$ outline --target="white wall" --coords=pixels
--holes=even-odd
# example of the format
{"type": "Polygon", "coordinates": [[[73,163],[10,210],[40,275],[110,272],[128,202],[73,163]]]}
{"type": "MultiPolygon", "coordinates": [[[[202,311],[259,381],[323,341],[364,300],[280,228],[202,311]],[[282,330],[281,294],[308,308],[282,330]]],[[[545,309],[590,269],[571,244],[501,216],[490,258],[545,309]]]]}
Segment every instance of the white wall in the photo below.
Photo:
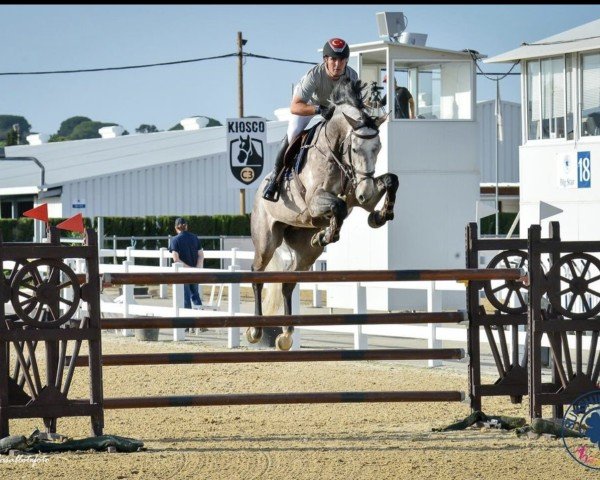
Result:
{"type": "Polygon", "coordinates": [[[529,225],[539,223],[539,202],[542,201],[563,210],[563,212],[542,221],[542,235],[547,235],[549,221],[560,221],[561,238],[565,240],[596,240],[600,238],[600,223],[598,219],[600,212],[600,137],[594,140],[582,139],[576,143],[572,142],[546,140],[537,142],[531,142],[520,148],[520,176],[521,180],[520,197],[521,218],[520,236],[525,239],[529,225]],[[577,152],[590,151],[591,159],[591,187],[568,189],[559,187],[559,179],[562,175],[560,169],[560,161],[567,154],[576,160],[577,152]]]}
{"type": "MultiPolygon", "coordinates": [[[[366,224],[367,213],[360,209],[355,209],[343,226],[340,241],[328,247],[328,270],[380,269],[418,269],[463,268],[465,264],[464,247],[465,225],[475,219],[475,202],[479,197],[479,168],[476,137],[478,130],[476,121],[436,121],[414,120],[412,121],[387,122],[381,127],[382,151],[379,156],[376,173],[380,174],[389,171],[398,175],[400,184],[395,205],[395,220],[375,231],[366,224]]],[[[407,308],[400,294],[374,288],[369,290],[367,308],[380,309],[407,308]]],[[[344,287],[332,287],[328,288],[328,306],[348,307],[344,287]]]]}

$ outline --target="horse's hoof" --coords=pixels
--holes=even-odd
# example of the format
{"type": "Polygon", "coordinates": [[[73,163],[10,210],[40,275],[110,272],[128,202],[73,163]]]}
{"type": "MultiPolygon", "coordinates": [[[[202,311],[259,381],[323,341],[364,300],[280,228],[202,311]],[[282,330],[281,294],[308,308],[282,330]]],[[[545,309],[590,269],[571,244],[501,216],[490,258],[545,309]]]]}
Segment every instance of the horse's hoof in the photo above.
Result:
{"type": "Polygon", "coordinates": [[[386,220],[382,220],[380,213],[380,212],[376,211],[369,214],[368,219],[368,225],[372,228],[378,228],[384,225],[386,220]]]}
{"type": "Polygon", "coordinates": [[[277,336],[275,342],[276,349],[285,351],[289,350],[292,346],[293,342],[292,336],[289,334],[284,333],[277,336]]]}
{"type": "Polygon", "coordinates": [[[245,334],[246,339],[249,343],[253,344],[259,342],[262,337],[262,328],[250,327],[246,329],[245,334]]]}
{"type": "Polygon", "coordinates": [[[323,236],[322,232],[317,232],[319,233],[314,234],[311,239],[311,246],[316,248],[326,246],[322,243],[323,241],[323,236]]]}

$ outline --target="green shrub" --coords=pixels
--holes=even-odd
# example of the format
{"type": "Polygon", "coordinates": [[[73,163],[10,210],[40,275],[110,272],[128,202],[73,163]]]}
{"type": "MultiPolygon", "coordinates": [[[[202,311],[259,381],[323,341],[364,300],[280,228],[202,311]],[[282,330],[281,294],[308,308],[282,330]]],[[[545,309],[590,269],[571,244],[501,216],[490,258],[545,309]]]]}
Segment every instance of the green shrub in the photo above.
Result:
{"type": "MultiPolygon", "coordinates": [[[[517,214],[518,213],[506,212],[499,212],[499,234],[503,236],[507,234],[517,214]]],[[[480,221],[480,234],[484,234],[495,235],[495,214],[482,218],[480,221]]],[[[512,235],[518,238],[519,234],[519,228],[520,224],[518,223],[512,235]]]]}

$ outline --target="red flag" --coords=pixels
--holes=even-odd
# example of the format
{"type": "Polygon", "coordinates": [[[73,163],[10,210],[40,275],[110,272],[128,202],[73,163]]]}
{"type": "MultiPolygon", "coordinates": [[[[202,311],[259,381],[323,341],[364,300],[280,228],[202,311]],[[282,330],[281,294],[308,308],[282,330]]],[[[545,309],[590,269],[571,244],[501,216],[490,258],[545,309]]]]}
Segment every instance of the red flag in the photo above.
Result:
{"type": "Polygon", "coordinates": [[[48,206],[45,202],[44,204],[40,205],[39,206],[26,211],[23,214],[23,216],[33,218],[48,223],[48,206]]]}
{"type": "Polygon", "coordinates": [[[74,216],[67,219],[56,226],[57,228],[72,231],[83,233],[85,230],[83,222],[83,217],[82,213],[79,213],[74,216]]]}

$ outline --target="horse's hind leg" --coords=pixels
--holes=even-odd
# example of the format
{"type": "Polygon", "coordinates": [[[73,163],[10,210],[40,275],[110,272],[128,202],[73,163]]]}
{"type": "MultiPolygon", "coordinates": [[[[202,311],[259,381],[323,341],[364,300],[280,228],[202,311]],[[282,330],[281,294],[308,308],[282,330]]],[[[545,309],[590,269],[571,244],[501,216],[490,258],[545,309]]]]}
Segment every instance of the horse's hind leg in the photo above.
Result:
{"type": "MultiPolygon", "coordinates": [[[[315,247],[311,246],[310,241],[311,237],[316,234],[314,229],[287,228],[284,234],[287,246],[295,253],[292,255],[293,261],[290,270],[295,271],[306,271],[310,269],[318,257],[322,254],[324,247],[315,247]]],[[[292,337],[294,330],[294,326],[284,326],[282,334],[277,337],[276,342],[277,349],[282,350],[289,350],[292,345],[292,337]]],[[[297,283],[284,283],[282,286],[282,291],[284,298],[284,311],[285,315],[292,315],[292,295],[297,283]]]]}
{"type": "MultiPolygon", "coordinates": [[[[251,219],[252,240],[254,245],[255,253],[254,260],[251,267],[251,271],[264,271],[271,260],[275,251],[281,243],[283,239],[283,232],[284,226],[279,223],[269,223],[266,212],[255,205],[251,219]]],[[[253,283],[253,288],[255,307],[255,315],[262,316],[262,297],[263,283],[253,283]]],[[[260,342],[263,331],[261,327],[248,327],[245,333],[246,338],[250,344],[260,342]]]]}

